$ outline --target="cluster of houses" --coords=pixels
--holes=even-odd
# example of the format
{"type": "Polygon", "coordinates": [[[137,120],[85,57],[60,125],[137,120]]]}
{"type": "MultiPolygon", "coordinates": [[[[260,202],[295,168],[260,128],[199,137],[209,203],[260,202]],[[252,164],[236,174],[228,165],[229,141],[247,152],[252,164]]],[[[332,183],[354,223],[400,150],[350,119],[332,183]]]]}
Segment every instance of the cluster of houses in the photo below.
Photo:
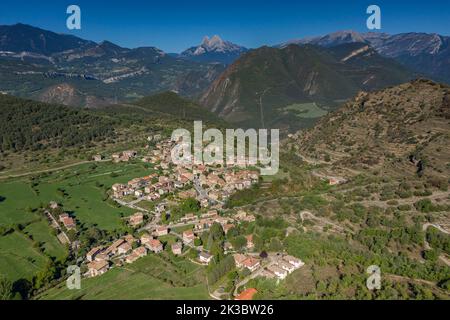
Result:
{"type": "MultiPolygon", "coordinates": [[[[193,230],[187,230],[183,232],[183,241],[190,243],[195,240],[195,233],[202,232],[209,229],[214,223],[220,224],[226,236],[230,230],[234,228],[239,224],[243,222],[253,222],[257,219],[253,214],[249,214],[242,210],[238,211],[234,216],[220,216],[217,210],[209,210],[208,212],[198,216],[192,213],[187,214],[180,219],[179,223],[192,224],[194,225],[193,230]]],[[[254,248],[253,235],[246,236],[247,242],[247,249],[251,250],[254,248]]],[[[232,248],[230,243],[226,241],[224,250],[229,252],[232,248]]]]}
{"type": "Polygon", "coordinates": [[[225,234],[225,235],[233,228],[238,224],[242,222],[254,222],[256,219],[254,215],[248,214],[244,211],[239,211],[236,215],[232,216],[220,216],[216,210],[211,210],[206,213],[200,216],[199,220],[194,214],[189,214],[182,218],[182,221],[195,221],[194,229],[197,231],[201,231],[210,228],[215,222],[221,225],[225,234]]]}
{"type": "Polygon", "coordinates": [[[287,275],[293,272],[303,266],[305,264],[299,259],[289,255],[285,255],[274,264],[269,266],[263,271],[262,276],[268,278],[277,278],[281,280],[286,279],[287,275]]]}
{"type": "MultiPolygon", "coordinates": [[[[135,239],[132,235],[125,236],[115,241],[108,247],[99,246],[92,249],[86,254],[87,265],[88,269],[87,276],[92,277],[98,276],[108,271],[113,260],[119,264],[126,263],[130,264],[145,256],[150,252],[157,254],[163,251],[164,247],[161,241],[155,237],[168,234],[168,230],[167,227],[162,226],[155,231],[153,235],[146,233],[142,235],[139,239],[135,239]]],[[[178,242],[171,245],[172,252],[176,255],[180,255],[182,253],[183,245],[178,242]]]]}
{"type": "MultiPolygon", "coordinates": [[[[127,196],[131,196],[141,200],[155,201],[159,199],[164,195],[177,192],[178,197],[182,199],[190,197],[196,197],[197,193],[195,189],[187,189],[195,182],[205,190],[205,194],[198,195],[198,199],[201,203],[202,207],[209,207],[213,203],[222,202],[229,198],[235,191],[250,188],[254,183],[258,182],[259,176],[259,172],[255,170],[236,170],[236,165],[228,166],[210,166],[190,164],[176,165],[172,164],[172,157],[171,152],[174,142],[170,140],[158,141],[154,149],[150,150],[148,156],[143,157],[142,161],[153,163],[160,173],[133,179],[126,184],[114,184],[112,187],[112,193],[115,199],[120,199],[127,196]]],[[[131,158],[136,156],[136,151],[126,151],[121,154],[113,155],[113,160],[122,161],[121,157],[131,158]]]]}
{"type": "MultiPolygon", "coordinates": [[[[170,234],[169,226],[164,225],[156,227],[151,234],[145,233],[137,240],[131,234],[115,241],[108,247],[98,247],[94,248],[87,253],[86,257],[88,268],[87,275],[91,277],[101,275],[109,269],[111,260],[114,260],[120,263],[132,263],[151,252],[158,254],[164,250],[163,244],[158,238],[170,234]]],[[[183,231],[180,236],[180,241],[173,243],[170,248],[174,255],[181,255],[183,250],[183,246],[195,247],[194,242],[197,237],[196,233],[203,231],[208,228],[214,223],[218,223],[223,227],[225,234],[230,229],[235,226],[233,223],[239,223],[243,221],[251,222],[255,220],[254,216],[241,211],[232,217],[221,217],[216,210],[210,210],[199,217],[193,214],[188,214],[180,219],[180,223],[193,224],[194,228],[183,231]]],[[[213,257],[207,252],[203,250],[198,255],[198,262],[206,265],[210,263],[213,257]]],[[[135,226],[142,224],[143,220],[143,214],[139,212],[129,217],[129,224],[135,226]]],[[[247,237],[247,249],[251,250],[254,247],[252,234],[247,237]]],[[[245,265],[252,266],[246,262],[245,265]]],[[[230,248],[231,244],[226,243],[230,248]]]]}
{"type": "Polygon", "coordinates": [[[287,275],[293,272],[303,266],[305,264],[301,260],[295,257],[289,255],[285,255],[274,264],[267,267],[263,272],[262,276],[269,278],[277,278],[281,280],[286,279],[287,275]]]}
{"type": "Polygon", "coordinates": [[[275,262],[270,264],[266,267],[264,269],[260,270],[261,266],[261,261],[257,257],[237,253],[233,255],[235,262],[237,268],[248,269],[252,273],[260,271],[260,276],[268,278],[276,278],[282,280],[286,278],[288,274],[293,272],[303,266],[304,264],[301,260],[290,255],[285,255],[277,258],[275,262]]]}
{"type": "Polygon", "coordinates": [[[135,228],[143,224],[144,220],[144,214],[141,212],[137,212],[129,217],[128,218],[128,222],[131,227],[135,228]]]}
{"type": "Polygon", "coordinates": [[[132,159],[137,157],[137,151],[131,150],[127,150],[129,151],[124,151],[120,153],[116,153],[112,154],[112,158],[113,162],[117,163],[120,162],[127,162],[131,160],[132,159]]]}

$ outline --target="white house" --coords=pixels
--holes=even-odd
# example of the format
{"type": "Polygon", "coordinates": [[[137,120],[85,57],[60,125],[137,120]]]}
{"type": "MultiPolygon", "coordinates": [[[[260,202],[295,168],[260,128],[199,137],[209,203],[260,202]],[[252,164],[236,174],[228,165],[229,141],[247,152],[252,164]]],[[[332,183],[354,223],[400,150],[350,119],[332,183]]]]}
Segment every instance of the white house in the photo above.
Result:
{"type": "Polygon", "coordinates": [[[280,279],[282,280],[286,278],[288,274],[287,271],[280,268],[274,265],[268,267],[268,270],[274,274],[280,279]]]}
{"type": "Polygon", "coordinates": [[[203,263],[209,264],[212,259],[213,256],[206,252],[201,252],[199,255],[199,260],[203,263]]]}
{"type": "Polygon", "coordinates": [[[288,255],[287,255],[283,257],[283,261],[284,260],[292,265],[296,268],[299,268],[303,266],[304,264],[301,260],[292,256],[288,255]]]}

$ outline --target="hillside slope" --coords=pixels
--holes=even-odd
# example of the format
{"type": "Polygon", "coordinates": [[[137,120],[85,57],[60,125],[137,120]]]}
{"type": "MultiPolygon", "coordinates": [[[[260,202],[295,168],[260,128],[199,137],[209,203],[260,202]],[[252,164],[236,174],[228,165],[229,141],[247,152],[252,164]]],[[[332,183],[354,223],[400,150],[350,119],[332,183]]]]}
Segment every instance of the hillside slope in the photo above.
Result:
{"type": "Polygon", "coordinates": [[[383,56],[394,59],[409,68],[415,71],[426,75],[434,80],[450,83],[450,37],[431,33],[420,33],[414,32],[397,34],[393,35],[378,32],[360,33],[352,31],[340,31],[322,36],[293,40],[279,46],[284,47],[290,44],[311,44],[326,47],[331,47],[343,44],[354,43],[365,43],[373,47],[377,52],[383,56]]]}
{"type": "Polygon", "coordinates": [[[81,110],[75,109],[60,105],[42,103],[37,101],[27,100],[5,95],[0,95],[0,151],[13,151],[36,150],[48,148],[58,148],[85,145],[91,142],[104,140],[108,137],[115,137],[115,121],[81,110]]]}
{"type": "Polygon", "coordinates": [[[442,176],[448,179],[450,173],[450,87],[425,80],[417,80],[380,91],[371,93],[362,92],[353,100],[347,103],[339,110],[321,119],[315,127],[307,131],[297,133],[293,138],[294,144],[301,155],[332,164],[336,167],[355,169],[380,169],[387,170],[392,174],[426,174],[442,176]]]}
{"type": "Polygon", "coordinates": [[[374,90],[408,81],[414,77],[412,73],[394,61],[381,57],[370,47],[365,44],[344,44],[344,45],[328,49],[307,45],[303,46],[291,45],[281,49],[265,47],[251,51],[243,56],[226,70],[211,86],[200,100],[205,107],[231,122],[245,126],[295,128],[311,125],[312,121],[302,117],[302,104],[311,104],[322,107],[326,111],[331,110],[339,103],[353,96],[360,90],[374,90]],[[290,111],[294,105],[300,109],[300,116],[290,111]]]}
{"type": "Polygon", "coordinates": [[[188,99],[182,97],[173,92],[165,92],[143,98],[133,103],[133,104],[142,108],[152,113],[165,115],[170,117],[170,116],[178,119],[195,121],[199,120],[208,121],[215,123],[225,123],[219,117],[210,111],[206,110],[196,103],[188,99]]]}

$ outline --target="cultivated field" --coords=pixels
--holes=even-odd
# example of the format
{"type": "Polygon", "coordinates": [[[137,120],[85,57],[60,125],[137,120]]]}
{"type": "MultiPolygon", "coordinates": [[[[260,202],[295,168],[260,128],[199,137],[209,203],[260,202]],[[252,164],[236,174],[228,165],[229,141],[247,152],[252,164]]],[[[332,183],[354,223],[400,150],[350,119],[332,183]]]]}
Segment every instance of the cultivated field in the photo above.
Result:
{"type": "Polygon", "coordinates": [[[0,183],[0,227],[4,229],[13,228],[17,230],[0,237],[0,274],[4,274],[10,279],[29,278],[42,269],[48,259],[47,255],[58,259],[66,255],[67,249],[59,243],[46,219],[37,212],[38,208],[45,206],[51,201],[56,201],[64,206],[65,210],[71,212],[80,223],[90,225],[95,225],[104,230],[115,230],[123,227],[122,216],[132,215],[134,211],[125,207],[118,208],[110,201],[106,200],[105,193],[114,183],[121,182],[125,183],[135,177],[146,175],[152,171],[140,163],[115,164],[106,162],[94,164],[85,164],[52,173],[44,173],[34,176],[5,180],[0,183]],[[33,246],[36,242],[42,244],[43,253],[33,246]]]}
{"type": "Polygon", "coordinates": [[[81,286],[81,290],[68,290],[64,282],[55,288],[49,290],[37,298],[40,299],[69,300],[76,299],[96,299],[100,300],[109,299],[118,300],[139,299],[143,300],[148,299],[173,300],[209,299],[208,291],[206,287],[205,278],[203,267],[194,264],[180,258],[176,258],[165,252],[162,257],[151,254],[130,265],[115,268],[109,271],[105,274],[99,277],[82,280],[81,286]]]}

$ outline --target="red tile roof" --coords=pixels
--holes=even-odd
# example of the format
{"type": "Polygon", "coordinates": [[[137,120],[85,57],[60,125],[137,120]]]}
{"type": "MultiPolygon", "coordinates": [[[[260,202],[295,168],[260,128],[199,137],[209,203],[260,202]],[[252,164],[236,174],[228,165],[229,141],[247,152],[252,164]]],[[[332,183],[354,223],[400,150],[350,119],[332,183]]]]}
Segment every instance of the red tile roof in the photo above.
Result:
{"type": "Polygon", "coordinates": [[[244,291],[235,298],[235,300],[253,300],[253,296],[257,293],[257,290],[254,288],[249,288],[244,291]]]}

